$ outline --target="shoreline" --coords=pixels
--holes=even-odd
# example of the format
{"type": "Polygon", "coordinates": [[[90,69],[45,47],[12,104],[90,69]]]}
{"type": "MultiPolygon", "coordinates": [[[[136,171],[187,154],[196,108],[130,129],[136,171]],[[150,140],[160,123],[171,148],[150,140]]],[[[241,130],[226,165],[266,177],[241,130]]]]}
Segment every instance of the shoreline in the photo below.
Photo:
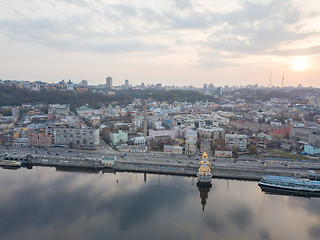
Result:
{"type": "MultiPolygon", "coordinates": [[[[96,152],[92,151],[79,151],[71,149],[66,150],[48,149],[50,150],[40,149],[25,149],[13,148],[14,151],[8,151],[10,156],[16,156],[17,160],[21,156],[28,154],[32,158],[25,162],[26,167],[31,168],[33,166],[56,167],[57,170],[66,171],[95,172],[111,173],[120,172],[132,172],[154,174],[177,175],[191,177],[195,177],[200,165],[199,156],[190,157],[183,155],[178,155],[170,156],[164,153],[127,153],[100,151],[96,152]],[[111,156],[116,157],[113,167],[107,167],[101,163],[102,156],[111,156]],[[53,152],[48,156],[47,151],[53,152]]],[[[239,157],[241,158],[217,158],[209,160],[212,171],[213,178],[218,178],[257,181],[266,175],[291,176],[298,174],[303,178],[308,178],[308,170],[320,170],[320,161],[316,160],[285,159],[283,158],[239,157]]],[[[4,153],[0,155],[4,159],[4,153]]]]}

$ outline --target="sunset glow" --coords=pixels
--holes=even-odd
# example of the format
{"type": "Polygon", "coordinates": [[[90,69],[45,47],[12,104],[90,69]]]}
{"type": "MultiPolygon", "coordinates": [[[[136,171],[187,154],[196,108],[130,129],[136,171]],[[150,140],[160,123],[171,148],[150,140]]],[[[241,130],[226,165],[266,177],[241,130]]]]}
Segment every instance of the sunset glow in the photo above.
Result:
{"type": "Polygon", "coordinates": [[[305,56],[296,56],[298,57],[294,57],[291,62],[291,68],[294,70],[298,71],[302,71],[307,70],[310,66],[310,62],[309,57],[305,56]]]}

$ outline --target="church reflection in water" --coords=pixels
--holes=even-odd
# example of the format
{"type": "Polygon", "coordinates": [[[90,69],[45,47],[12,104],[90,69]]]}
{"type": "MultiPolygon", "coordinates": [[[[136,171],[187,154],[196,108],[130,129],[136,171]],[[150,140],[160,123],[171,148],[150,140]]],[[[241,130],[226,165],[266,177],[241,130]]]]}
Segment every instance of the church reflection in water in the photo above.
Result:
{"type": "Polygon", "coordinates": [[[203,210],[203,212],[208,198],[208,194],[212,186],[211,182],[212,180],[212,175],[209,162],[207,153],[205,148],[204,151],[200,165],[197,175],[198,182],[197,183],[198,190],[200,191],[200,195],[202,207],[203,210]]]}
{"type": "Polygon", "coordinates": [[[212,184],[210,183],[205,183],[198,181],[197,186],[200,193],[201,203],[203,211],[204,211],[206,203],[208,198],[208,194],[212,186],[212,184]]]}

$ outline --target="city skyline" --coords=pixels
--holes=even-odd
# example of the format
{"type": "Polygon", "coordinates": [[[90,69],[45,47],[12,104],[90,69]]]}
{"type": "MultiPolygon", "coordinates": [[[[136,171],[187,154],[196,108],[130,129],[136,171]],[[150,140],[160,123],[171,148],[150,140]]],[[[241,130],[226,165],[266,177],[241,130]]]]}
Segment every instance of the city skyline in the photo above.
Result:
{"type": "Polygon", "coordinates": [[[320,87],[319,75],[320,49],[318,43],[320,39],[320,11],[320,3],[315,0],[304,2],[299,0],[285,1],[231,1],[226,2],[201,0],[165,1],[154,3],[147,1],[111,1],[52,1],[43,2],[31,1],[13,1],[2,3],[0,22],[0,42],[1,46],[0,63],[0,79],[12,79],[36,81],[57,82],[63,79],[71,79],[76,82],[86,79],[90,85],[104,84],[107,76],[112,76],[115,85],[122,85],[127,78],[132,85],[158,83],[168,85],[201,87],[205,83],[217,86],[236,85],[282,86],[282,78],[284,86],[296,86],[300,84],[304,86],[320,87]]]}

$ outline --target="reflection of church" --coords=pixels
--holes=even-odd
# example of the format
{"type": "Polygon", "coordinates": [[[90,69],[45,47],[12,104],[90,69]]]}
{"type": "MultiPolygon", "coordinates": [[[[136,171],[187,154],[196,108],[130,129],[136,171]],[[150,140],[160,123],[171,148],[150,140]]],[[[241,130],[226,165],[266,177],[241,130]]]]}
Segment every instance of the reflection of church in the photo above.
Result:
{"type": "Polygon", "coordinates": [[[198,182],[197,184],[199,192],[200,192],[201,203],[203,211],[204,211],[205,206],[208,198],[208,194],[212,186],[211,182],[209,186],[209,184],[204,185],[200,183],[202,182],[198,182]]]}

